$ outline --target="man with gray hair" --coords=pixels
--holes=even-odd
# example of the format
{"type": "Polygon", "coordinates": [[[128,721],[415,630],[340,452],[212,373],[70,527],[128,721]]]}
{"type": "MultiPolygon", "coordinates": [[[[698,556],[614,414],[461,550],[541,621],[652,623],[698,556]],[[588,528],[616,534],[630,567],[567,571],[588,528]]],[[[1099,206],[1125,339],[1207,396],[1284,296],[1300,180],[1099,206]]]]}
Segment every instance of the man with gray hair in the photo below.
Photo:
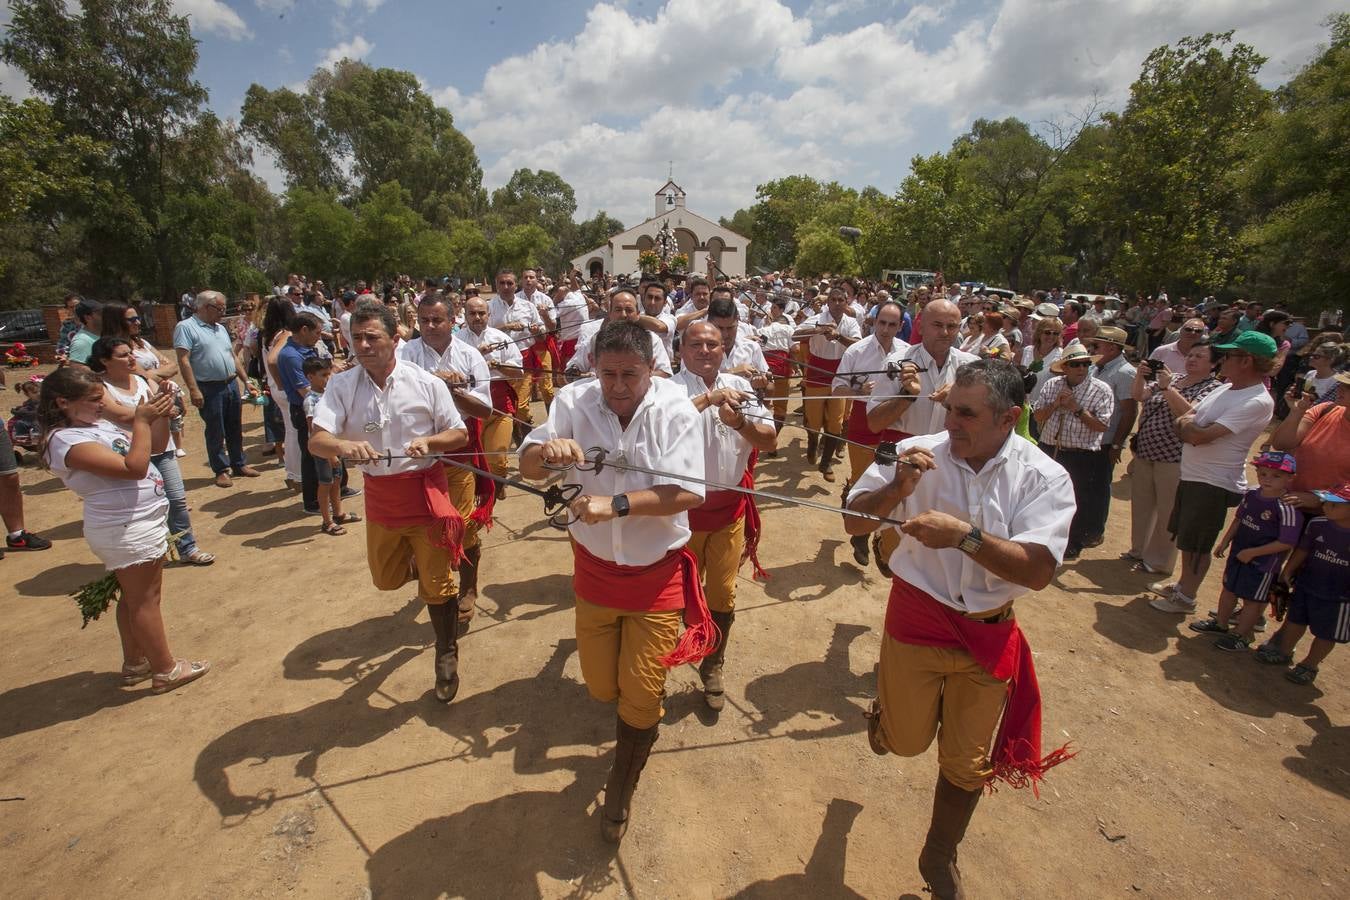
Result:
{"type": "Polygon", "coordinates": [[[205,424],[205,439],[207,456],[218,487],[231,487],[231,474],[237,477],[258,477],[260,473],[247,464],[242,445],[242,395],[256,396],[257,392],[249,383],[229,330],[222,322],[226,308],[226,298],[219,291],[206,290],[196,295],[194,315],[178,323],[174,331],[173,342],[180,370],[192,404],[197,408],[205,424]]]}

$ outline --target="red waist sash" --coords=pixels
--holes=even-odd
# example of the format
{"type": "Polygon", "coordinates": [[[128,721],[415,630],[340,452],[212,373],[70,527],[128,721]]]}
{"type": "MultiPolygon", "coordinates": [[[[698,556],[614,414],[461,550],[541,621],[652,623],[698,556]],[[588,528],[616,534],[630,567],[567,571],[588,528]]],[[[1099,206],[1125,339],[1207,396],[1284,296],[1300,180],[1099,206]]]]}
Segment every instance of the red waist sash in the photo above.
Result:
{"type": "MultiPolygon", "coordinates": [[[[496,494],[496,483],[491,479],[475,471],[474,476],[474,510],[470,517],[471,521],[487,529],[491,528],[493,521],[492,517],[496,494]]],[[[479,418],[465,416],[464,420],[468,434],[468,442],[463,451],[449,455],[486,472],[489,468],[482,441],[483,422],[479,418]]]]}
{"type": "Polygon", "coordinates": [[[668,668],[700,660],[713,652],[719,641],[719,633],[709,614],[694,555],[685,548],[673,550],[649,566],[626,566],[595,556],[574,539],[574,590],[578,597],[597,605],[632,611],[665,611],[683,608],[686,629],[672,652],[660,661],[668,668]]]}
{"type": "Polygon", "coordinates": [[[578,338],[570,338],[562,341],[559,345],[559,356],[555,358],[554,364],[554,368],[561,371],[575,353],[578,341],[578,338]]]}
{"type": "Polygon", "coordinates": [[[432,544],[449,550],[453,566],[461,560],[464,522],[449,498],[444,466],[433,465],[427,468],[395,474],[366,477],[364,481],[366,515],[371,522],[390,528],[397,528],[426,525],[432,544]]]}
{"type": "Polygon", "coordinates": [[[885,429],[881,432],[873,432],[868,425],[866,409],[867,401],[854,400],[852,405],[846,436],[850,441],[874,447],[883,442],[892,442],[902,440],[906,435],[902,432],[892,429],[885,429]]]}
{"type": "Polygon", "coordinates": [[[808,354],[808,368],[804,376],[804,383],[809,385],[829,387],[832,383],[833,375],[837,370],[843,358],[836,359],[827,359],[808,354]]]}
{"type": "Polygon", "coordinates": [[[786,377],[791,375],[791,359],[787,350],[765,350],[764,355],[771,373],[778,376],[786,377]]]}
{"type": "MultiPolygon", "coordinates": [[[[723,529],[744,516],[745,522],[745,540],[741,563],[748,559],[752,562],[754,579],[766,580],[770,577],[758,560],[757,550],[762,532],[762,521],[752,495],[730,490],[712,490],[706,494],[704,504],[688,512],[690,531],[711,533],[723,529]]],[[[748,465],[738,485],[750,489],[754,488],[753,472],[758,458],[758,451],[752,451],[748,465]]]]}
{"type": "MultiPolygon", "coordinates": [[[[543,360],[541,353],[548,353],[550,361],[549,369],[560,369],[561,365],[558,360],[560,354],[560,350],[553,334],[549,334],[528,347],[523,354],[523,367],[537,369],[544,369],[543,360]]],[[[537,379],[541,372],[533,372],[526,375],[537,379]]]]}
{"type": "Polygon", "coordinates": [[[490,386],[490,392],[493,408],[499,412],[512,416],[517,410],[516,397],[511,382],[504,380],[497,380],[502,376],[495,376],[490,386]]]}
{"type": "Polygon", "coordinates": [[[994,781],[1002,781],[1016,788],[1030,786],[1038,796],[1038,784],[1050,768],[1074,756],[1066,744],[1042,757],[1041,748],[1041,699],[1029,644],[1015,619],[994,623],[979,621],[966,617],[900,578],[894,578],[884,623],[888,636],[901,643],[966,650],[991,677],[1008,682],[1007,702],[991,756],[993,770],[988,787],[992,790],[994,781]]]}

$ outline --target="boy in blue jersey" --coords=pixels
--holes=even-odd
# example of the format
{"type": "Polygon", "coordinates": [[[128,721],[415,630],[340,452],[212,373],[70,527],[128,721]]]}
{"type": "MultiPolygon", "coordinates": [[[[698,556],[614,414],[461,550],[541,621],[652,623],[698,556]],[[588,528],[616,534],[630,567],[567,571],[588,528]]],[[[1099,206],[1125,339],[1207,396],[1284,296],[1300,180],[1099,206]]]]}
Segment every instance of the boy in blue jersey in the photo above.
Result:
{"type": "Polygon", "coordinates": [[[1274,664],[1287,664],[1298,641],[1310,626],[1315,640],[1304,659],[1284,675],[1291,682],[1302,685],[1313,683],[1318,671],[1318,666],[1336,644],[1350,642],[1350,481],[1331,490],[1314,492],[1322,502],[1323,515],[1312,519],[1285,567],[1283,579],[1294,586],[1280,647],[1267,647],[1258,653],[1258,660],[1274,664]]]}
{"type": "Polygon", "coordinates": [[[1216,648],[1232,652],[1249,649],[1254,630],[1267,602],[1270,587],[1277,576],[1286,553],[1296,545],[1302,526],[1302,515],[1294,505],[1283,501],[1297,469],[1293,454],[1266,450],[1254,460],[1259,487],[1247,492],[1236,510],[1233,521],[1212,554],[1221,559],[1231,547],[1232,553],[1223,573],[1223,586],[1215,618],[1193,621],[1189,627],[1196,632],[1223,634],[1215,644],[1216,648]],[[1229,620],[1239,599],[1243,604],[1235,627],[1230,634],[1229,620]]]}

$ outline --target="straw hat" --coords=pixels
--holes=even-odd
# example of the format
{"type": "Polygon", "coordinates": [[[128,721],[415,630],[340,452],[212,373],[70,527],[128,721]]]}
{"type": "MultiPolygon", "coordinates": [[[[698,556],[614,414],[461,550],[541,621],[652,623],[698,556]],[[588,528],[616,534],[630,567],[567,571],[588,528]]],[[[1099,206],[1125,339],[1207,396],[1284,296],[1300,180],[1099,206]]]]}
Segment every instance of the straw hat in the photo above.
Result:
{"type": "Polygon", "coordinates": [[[1086,349],[1080,344],[1075,342],[1070,344],[1050,367],[1052,374],[1061,375],[1065,374],[1065,365],[1070,362],[1078,360],[1086,359],[1094,365],[1098,364],[1101,357],[1097,355],[1090,355],[1086,349]]]}

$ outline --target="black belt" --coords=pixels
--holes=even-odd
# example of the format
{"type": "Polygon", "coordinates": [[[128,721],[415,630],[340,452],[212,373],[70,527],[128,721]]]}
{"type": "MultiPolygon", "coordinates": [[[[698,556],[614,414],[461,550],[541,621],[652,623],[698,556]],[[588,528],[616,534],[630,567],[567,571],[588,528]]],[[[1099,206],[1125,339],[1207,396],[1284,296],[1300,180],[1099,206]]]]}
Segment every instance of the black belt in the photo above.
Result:
{"type": "Polygon", "coordinates": [[[971,621],[983,624],[999,624],[1010,620],[1014,617],[1012,605],[1010,605],[995,616],[977,618],[968,614],[962,614],[971,621]]]}

